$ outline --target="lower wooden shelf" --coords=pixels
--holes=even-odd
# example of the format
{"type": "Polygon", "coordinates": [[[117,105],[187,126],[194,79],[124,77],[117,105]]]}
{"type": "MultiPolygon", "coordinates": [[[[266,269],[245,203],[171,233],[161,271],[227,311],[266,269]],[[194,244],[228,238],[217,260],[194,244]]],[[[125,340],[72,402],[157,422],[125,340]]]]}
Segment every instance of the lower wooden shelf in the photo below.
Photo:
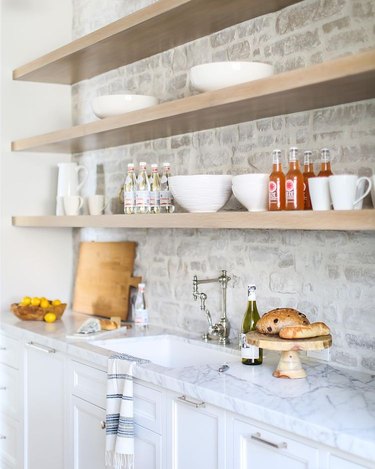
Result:
{"type": "Polygon", "coordinates": [[[76,216],[12,216],[12,226],[25,227],[77,228],[91,227],[96,228],[146,228],[167,229],[171,228],[200,229],[266,229],[301,230],[375,230],[375,209],[367,209],[365,210],[339,211],[322,211],[246,212],[189,213],[132,215],[106,215],[92,216],[88,215],[76,216]]]}

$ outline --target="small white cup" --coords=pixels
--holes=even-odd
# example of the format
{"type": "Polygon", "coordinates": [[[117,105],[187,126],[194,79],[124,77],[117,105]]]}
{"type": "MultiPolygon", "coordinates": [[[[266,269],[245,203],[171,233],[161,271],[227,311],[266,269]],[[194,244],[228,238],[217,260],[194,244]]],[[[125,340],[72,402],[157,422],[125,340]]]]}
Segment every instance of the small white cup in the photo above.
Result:
{"type": "Polygon", "coordinates": [[[309,191],[313,210],[316,211],[331,210],[332,205],[330,193],[329,188],[329,184],[328,177],[313,177],[308,179],[309,191]]]}
{"type": "Polygon", "coordinates": [[[364,176],[360,178],[356,175],[351,175],[348,174],[344,175],[337,175],[329,176],[329,182],[330,192],[333,204],[334,210],[352,210],[356,204],[357,204],[367,196],[371,190],[372,184],[370,178],[364,176]],[[368,182],[368,187],[359,198],[356,199],[356,190],[363,180],[368,182]]]}
{"type": "Polygon", "coordinates": [[[71,196],[64,196],[64,208],[65,214],[69,216],[74,215],[78,215],[81,208],[83,204],[83,197],[77,195],[73,195],[71,196]]]}
{"type": "Polygon", "coordinates": [[[105,204],[105,199],[103,195],[92,195],[87,198],[88,202],[89,212],[90,215],[101,215],[108,204],[105,204]]]}

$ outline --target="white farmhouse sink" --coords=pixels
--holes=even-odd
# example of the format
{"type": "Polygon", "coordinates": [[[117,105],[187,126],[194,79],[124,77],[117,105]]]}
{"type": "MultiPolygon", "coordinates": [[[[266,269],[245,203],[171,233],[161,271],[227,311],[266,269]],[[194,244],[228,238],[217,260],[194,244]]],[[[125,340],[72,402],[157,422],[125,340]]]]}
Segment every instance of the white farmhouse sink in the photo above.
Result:
{"type": "Polygon", "coordinates": [[[132,356],[149,360],[155,364],[170,368],[174,368],[206,364],[215,364],[222,365],[226,363],[234,362],[240,359],[239,352],[233,349],[224,349],[224,347],[215,344],[210,344],[173,335],[161,335],[155,336],[101,340],[95,340],[90,343],[96,346],[101,347],[114,352],[127,354],[132,356]]]}

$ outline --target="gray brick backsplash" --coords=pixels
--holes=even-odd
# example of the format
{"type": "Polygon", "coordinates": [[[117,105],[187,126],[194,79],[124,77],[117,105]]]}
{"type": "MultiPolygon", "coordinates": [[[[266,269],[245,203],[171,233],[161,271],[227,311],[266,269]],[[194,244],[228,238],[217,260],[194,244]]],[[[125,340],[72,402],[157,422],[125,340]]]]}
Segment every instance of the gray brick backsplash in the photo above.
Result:
{"type": "MultiPolygon", "coordinates": [[[[75,232],[75,250],[80,240],[108,241],[133,240],[138,242],[135,274],[142,275],[147,285],[147,298],[152,322],[182,330],[203,331],[207,326],[198,304],[192,301],[192,276],[211,277],[226,269],[232,278],[228,293],[228,309],[234,339],[238,332],[246,305],[246,284],[255,281],[258,289],[258,305],[261,313],[276,307],[286,306],[299,308],[313,320],[322,320],[330,326],[333,334],[332,362],[350,368],[375,372],[375,238],[372,232],[344,232],[257,230],[152,230],[83,229],[75,232]]],[[[374,2],[367,0],[305,0],[288,8],[240,24],[157,55],[79,83],[73,86],[73,119],[76,124],[95,120],[90,103],[95,96],[126,91],[157,95],[162,102],[196,94],[189,84],[189,69],[194,65],[214,60],[263,60],[273,64],[277,73],[307,66],[370,49],[375,46],[374,16],[375,12],[374,2]]],[[[371,176],[375,171],[375,99],[360,102],[260,120],[227,127],[75,155],[76,160],[90,168],[90,176],[83,195],[104,192],[113,202],[108,210],[114,213],[120,210],[117,196],[128,162],[162,162],[169,159],[174,174],[270,172],[272,148],[279,147],[285,152],[292,145],[312,150],[316,161],[320,147],[327,146],[332,149],[334,173],[352,172],[371,176]]],[[[77,38],[154,2],[150,0],[89,0],[73,0],[74,16],[72,36],[77,38]]],[[[216,318],[220,309],[219,286],[210,284],[207,288],[209,309],[216,318]]],[[[226,208],[239,208],[233,198],[226,208]]],[[[371,199],[367,198],[364,206],[371,206],[371,199]]]]}

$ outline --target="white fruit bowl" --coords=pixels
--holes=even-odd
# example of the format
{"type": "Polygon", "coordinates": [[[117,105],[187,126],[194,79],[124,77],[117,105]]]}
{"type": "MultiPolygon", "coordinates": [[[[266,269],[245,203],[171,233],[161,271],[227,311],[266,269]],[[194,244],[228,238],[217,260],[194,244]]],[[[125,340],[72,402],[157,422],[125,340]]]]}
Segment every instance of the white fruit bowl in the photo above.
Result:
{"type": "Polygon", "coordinates": [[[174,198],[178,204],[189,212],[216,212],[225,205],[231,195],[232,176],[228,175],[190,175],[186,176],[174,176],[170,177],[170,189],[174,198]]]}
{"type": "Polygon", "coordinates": [[[203,92],[216,90],[230,86],[267,77],[273,74],[273,66],[265,63],[257,62],[235,62],[216,62],[203,64],[192,67],[190,71],[190,80],[193,87],[199,91],[203,92]]]}
{"type": "Polygon", "coordinates": [[[269,175],[267,174],[253,173],[255,174],[246,174],[235,176],[233,176],[232,183],[232,187],[233,193],[237,200],[249,210],[247,211],[264,211],[268,210],[268,197],[269,175]]]}
{"type": "Polygon", "coordinates": [[[126,94],[118,94],[116,95],[105,95],[97,97],[93,100],[92,105],[93,111],[97,117],[102,118],[110,117],[145,108],[158,104],[158,100],[156,97],[144,95],[126,94]]]}

